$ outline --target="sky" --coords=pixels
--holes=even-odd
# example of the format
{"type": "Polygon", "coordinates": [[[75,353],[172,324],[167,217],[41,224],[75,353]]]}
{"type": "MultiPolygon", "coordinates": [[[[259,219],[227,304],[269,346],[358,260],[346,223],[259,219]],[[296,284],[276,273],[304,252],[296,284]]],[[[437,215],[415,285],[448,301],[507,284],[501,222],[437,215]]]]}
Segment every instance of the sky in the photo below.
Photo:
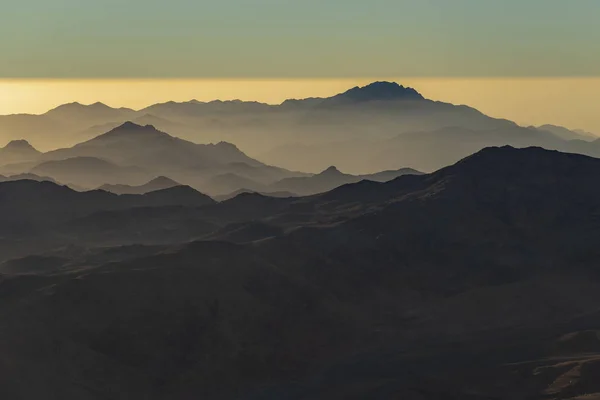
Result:
{"type": "Polygon", "coordinates": [[[597,111],[600,70],[600,0],[210,0],[3,0],[0,13],[0,113],[40,113],[62,103],[76,101],[138,108],[161,101],[198,99],[203,100],[238,98],[276,103],[286,98],[332,95],[355,85],[386,79],[413,86],[430,98],[473,106],[491,115],[511,119],[522,124],[552,123],[600,132],[600,115],[597,111]]]}
{"type": "Polygon", "coordinates": [[[591,76],[599,73],[600,0],[301,0],[3,0],[0,15],[0,77],[7,78],[347,78],[383,76],[488,77],[511,76],[591,76]]]}

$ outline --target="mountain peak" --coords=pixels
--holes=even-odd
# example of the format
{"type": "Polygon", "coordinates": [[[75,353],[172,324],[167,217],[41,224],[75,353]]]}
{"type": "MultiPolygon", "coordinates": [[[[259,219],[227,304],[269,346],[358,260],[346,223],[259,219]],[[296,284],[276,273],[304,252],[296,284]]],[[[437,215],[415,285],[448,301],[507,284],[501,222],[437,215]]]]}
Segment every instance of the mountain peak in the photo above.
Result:
{"type": "Polygon", "coordinates": [[[166,133],[158,130],[155,126],[150,124],[142,125],[135,123],[131,121],[127,121],[109,131],[104,135],[117,135],[134,133],[135,134],[139,133],[141,134],[148,133],[155,134],[159,134],[167,136],[171,136],[166,133]]]}
{"type": "Polygon", "coordinates": [[[337,167],[333,166],[331,166],[329,167],[317,175],[340,175],[342,174],[337,167]]]}
{"type": "Polygon", "coordinates": [[[147,183],[147,185],[160,185],[179,186],[180,184],[172,179],[165,176],[158,176],[147,183]]]}
{"type": "Polygon", "coordinates": [[[13,140],[8,143],[5,147],[6,148],[14,148],[25,149],[23,148],[30,149],[34,149],[32,145],[26,140],[22,139],[18,140],[13,140]]]}
{"type": "Polygon", "coordinates": [[[134,138],[138,139],[145,138],[158,138],[171,140],[175,138],[166,133],[158,130],[152,125],[139,125],[130,121],[128,121],[99,136],[81,144],[82,145],[93,143],[97,143],[115,140],[125,139],[129,140],[134,138]]]}
{"type": "Polygon", "coordinates": [[[362,87],[355,87],[345,92],[335,96],[325,101],[356,103],[358,102],[379,101],[402,100],[422,100],[425,98],[414,89],[409,87],[405,87],[395,82],[378,81],[362,87]]]}
{"type": "Polygon", "coordinates": [[[459,170],[463,174],[481,177],[485,179],[492,179],[500,174],[513,182],[520,173],[525,170],[532,174],[551,174],[560,175],[564,174],[573,175],[584,172],[586,167],[595,162],[594,158],[580,154],[564,153],[554,150],[549,150],[539,147],[516,148],[508,145],[498,147],[487,147],[463,159],[451,166],[439,170],[436,174],[454,173],[459,170]]]}
{"type": "Polygon", "coordinates": [[[113,131],[118,130],[140,130],[149,127],[153,129],[155,129],[153,126],[149,125],[144,126],[142,125],[137,124],[131,121],[127,121],[113,129],[113,131]]]}
{"type": "Polygon", "coordinates": [[[101,108],[112,108],[107,105],[101,102],[96,102],[92,104],[90,104],[90,107],[101,108]]]}
{"type": "Polygon", "coordinates": [[[75,116],[91,118],[111,118],[120,117],[129,112],[133,112],[133,110],[125,108],[113,108],[101,102],[96,102],[92,104],[83,104],[79,102],[72,102],[70,103],[62,104],[48,111],[46,115],[62,118],[67,118],[75,116]]]}
{"type": "Polygon", "coordinates": [[[11,151],[26,152],[34,153],[38,153],[40,152],[36,149],[26,140],[20,139],[22,140],[14,140],[9,142],[3,149],[11,151]]]}

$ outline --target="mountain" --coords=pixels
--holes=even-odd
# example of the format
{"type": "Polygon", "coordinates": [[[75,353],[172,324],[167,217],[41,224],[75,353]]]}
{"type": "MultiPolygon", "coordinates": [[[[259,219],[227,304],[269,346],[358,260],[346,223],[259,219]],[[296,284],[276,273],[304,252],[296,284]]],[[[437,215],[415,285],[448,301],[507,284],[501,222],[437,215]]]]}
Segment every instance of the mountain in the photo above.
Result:
{"type": "Polygon", "coordinates": [[[220,201],[226,201],[243,194],[258,194],[263,196],[272,197],[282,198],[299,197],[297,194],[289,192],[282,191],[276,192],[258,192],[250,189],[242,188],[230,193],[214,197],[215,200],[220,201]]]}
{"type": "Polygon", "coordinates": [[[369,180],[381,182],[388,181],[407,174],[422,174],[420,172],[410,168],[405,168],[393,171],[389,170],[373,174],[363,175],[353,175],[341,173],[335,166],[331,166],[320,173],[309,177],[301,177],[287,178],[272,184],[269,188],[276,191],[282,191],[294,193],[301,195],[308,195],[325,192],[346,184],[358,182],[362,180],[369,180]]]}
{"type": "Polygon", "coordinates": [[[376,101],[376,102],[387,101],[421,101],[425,98],[413,88],[405,87],[394,82],[381,82],[372,83],[363,87],[355,87],[345,92],[323,100],[317,105],[320,107],[326,107],[352,105],[376,101]]]}
{"type": "Polygon", "coordinates": [[[0,179],[1,182],[11,181],[26,180],[39,181],[37,182],[46,181],[51,182],[57,184],[59,183],[54,180],[55,179],[45,176],[40,176],[30,173],[23,173],[25,174],[21,174],[6,176],[2,176],[0,179]]]}
{"type": "Polygon", "coordinates": [[[35,161],[39,157],[41,153],[32,146],[25,140],[13,140],[4,147],[0,149],[0,164],[4,165],[7,164],[35,161]]]}
{"type": "Polygon", "coordinates": [[[277,191],[287,191],[304,195],[325,192],[339,186],[360,180],[360,178],[340,172],[336,167],[332,166],[319,173],[310,177],[287,178],[273,184],[270,188],[277,191]]]}
{"type": "Polygon", "coordinates": [[[127,167],[123,167],[103,159],[89,156],[80,156],[76,157],[53,161],[45,161],[32,168],[30,172],[37,175],[42,175],[49,176],[61,182],[68,184],[74,184],[81,187],[93,188],[108,183],[116,184],[121,183],[126,184],[139,182],[145,180],[149,174],[142,169],[134,166],[127,167]]]}
{"type": "Polygon", "coordinates": [[[386,182],[394,179],[400,176],[407,175],[420,175],[424,173],[411,168],[402,168],[397,170],[388,170],[375,173],[371,174],[363,175],[360,176],[361,179],[369,180],[379,182],[386,182]]]}
{"type": "Polygon", "coordinates": [[[261,184],[269,184],[283,178],[293,176],[302,176],[303,174],[267,165],[249,157],[232,144],[224,142],[213,144],[197,144],[171,136],[149,125],[143,126],[128,122],[92,139],[69,148],[61,149],[45,153],[40,157],[48,162],[63,163],[65,159],[88,159],[104,160],[103,172],[86,181],[85,173],[94,174],[93,168],[69,170],[70,175],[77,174],[77,179],[71,176],[70,180],[52,175],[58,180],[65,182],[72,182],[89,187],[96,187],[108,184],[138,185],[154,176],[168,176],[177,182],[188,185],[210,194],[226,193],[244,187],[250,187],[247,183],[257,180],[261,184]],[[218,183],[219,177],[235,176],[246,184],[238,186],[218,183]],[[107,163],[111,163],[114,171],[110,171],[107,163]]]}
{"type": "MultiPolygon", "coordinates": [[[[154,116],[150,114],[145,114],[138,116],[129,121],[142,126],[151,125],[164,132],[172,132],[176,130],[180,133],[186,130],[188,128],[183,124],[177,123],[166,119],[154,116]]],[[[122,125],[124,121],[123,119],[117,119],[119,120],[99,124],[88,127],[77,134],[77,141],[80,142],[86,140],[88,140],[114,129],[122,125]]]]}
{"type": "Polygon", "coordinates": [[[253,191],[258,191],[265,190],[266,186],[247,178],[231,173],[225,173],[213,177],[202,186],[210,193],[215,193],[219,195],[227,194],[242,188],[247,188],[253,191]]]}
{"type": "MultiPolygon", "coordinates": [[[[0,136],[25,138],[40,148],[68,147],[44,156],[46,160],[87,156],[102,158],[120,165],[137,165],[147,169],[153,164],[153,175],[167,175],[178,181],[204,190],[201,185],[212,176],[232,173],[265,185],[299,174],[286,172],[268,181],[222,167],[227,164],[246,164],[264,171],[262,162],[292,171],[320,171],[331,165],[356,175],[408,167],[423,171],[433,171],[486,147],[506,145],[517,147],[535,146],[600,157],[600,148],[587,133],[548,125],[537,128],[520,127],[513,122],[488,116],[469,106],[445,103],[426,98],[415,89],[392,82],[375,82],[368,85],[353,88],[330,97],[287,100],[278,105],[239,101],[209,101],[164,102],[139,110],[112,108],[100,103],[89,105],[73,104],[63,105],[43,115],[22,115],[0,116],[0,136]],[[99,143],[109,143],[111,135],[101,140],[89,139],[109,131],[119,132],[119,137],[129,136],[134,131],[146,131],[143,142],[153,143],[147,146],[119,140],[121,149],[126,142],[131,146],[122,152],[98,150],[99,143]],[[173,169],[213,168],[217,165],[221,168],[197,179],[198,172],[174,176],[173,169]],[[169,132],[171,139],[152,134],[151,130],[169,132]],[[193,151],[190,143],[219,143],[215,145],[195,145],[193,151]],[[89,141],[70,148],[83,140],[89,141]]],[[[11,168],[10,173],[25,172],[11,168]]]]}
{"type": "MultiPolygon", "coordinates": [[[[278,105],[239,101],[220,101],[202,102],[193,100],[184,102],[169,102],[153,105],[138,111],[114,108],[101,104],[86,105],[76,104],[65,105],[40,116],[10,116],[0,117],[0,132],[33,140],[40,147],[68,147],[85,139],[118,127],[127,121],[132,121],[144,126],[150,124],[188,141],[201,143],[216,142],[226,142],[233,143],[252,156],[264,154],[285,145],[296,143],[309,146],[325,143],[364,139],[383,140],[408,132],[439,130],[448,127],[457,127],[472,130],[510,129],[516,126],[513,122],[489,117],[470,107],[439,102],[424,98],[417,90],[391,82],[376,82],[362,87],[356,87],[330,97],[287,100],[278,105]]],[[[297,164],[294,170],[315,170],[309,158],[297,164]]],[[[368,170],[351,171],[359,174],[372,172],[368,170]]],[[[350,170],[346,165],[336,163],[340,168],[350,170]]],[[[457,154],[456,161],[467,154],[457,154]]],[[[328,153],[330,159],[336,153],[328,153]]]]}
{"type": "Polygon", "coordinates": [[[598,136],[586,131],[580,130],[572,130],[559,126],[548,124],[540,126],[537,129],[550,132],[560,138],[566,140],[577,140],[592,141],[598,139],[598,136]]]}
{"type": "Polygon", "coordinates": [[[119,185],[114,185],[106,184],[99,187],[98,189],[110,192],[117,194],[142,194],[159,190],[171,188],[176,186],[180,186],[179,183],[167,177],[160,176],[144,184],[139,186],[119,185]]]}
{"type": "Polygon", "coordinates": [[[189,168],[193,167],[204,168],[234,162],[244,162],[250,165],[261,165],[260,163],[248,157],[232,144],[221,142],[217,144],[203,145],[197,144],[180,139],[158,130],[151,125],[143,126],[128,122],[104,134],[70,148],[56,150],[43,155],[45,159],[62,159],[72,157],[92,157],[101,158],[122,165],[135,165],[143,168],[164,169],[189,168]]]}
{"type": "Polygon", "coordinates": [[[457,126],[452,126],[430,131],[421,131],[407,132],[388,138],[381,139],[365,138],[307,145],[296,143],[282,146],[258,157],[266,162],[292,169],[299,168],[309,162],[312,166],[325,168],[327,164],[332,163],[343,169],[347,169],[358,174],[386,170],[395,170],[401,167],[408,167],[421,171],[434,171],[461,159],[488,146],[497,146],[510,145],[514,147],[523,147],[538,146],[551,149],[581,153],[589,155],[600,154],[600,148],[593,142],[588,142],[566,141],[549,132],[533,128],[525,128],[514,125],[509,127],[494,129],[469,129],[457,126]]]}
{"type": "MultiPolygon", "coordinates": [[[[1,232],[13,235],[24,235],[34,241],[41,239],[44,246],[49,243],[43,238],[47,233],[52,235],[52,242],[67,240],[64,244],[77,242],[78,238],[69,236],[73,233],[58,234],[62,229],[60,225],[71,221],[109,211],[123,211],[131,213],[133,208],[194,207],[201,207],[216,203],[211,198],[187,186],[178,186],[138,195],[119,195],[99,190],[80,192],[46,181],[19,180],[0,183],[0,221],[2,225],[1,232]]],[[[95,219],[95,225],[91,225],[90,229],[100,225],[108,219],[104,218],[95,219]]],[[[117,222],[122,229],[127,218],[121,217],[117,222]]],[[[5,237],[0,242],[0,247],[11,242],[5,237]]],[[[148,217],[154,217],[151,213],[148,217]]]]}
{"type": "Polygon", "coordinates": [[[45,114],[46,116],[57,120],[66,121],[70,124],[93,124],[102,121],[117,121],[123,118],[126,118],[134,113],[134,110],[126,108],[113,108],[99,102],[88,105],[84,105],[75,101],[74,103],[65,104],[57,107],[49,111],[45,114]]]}
{"type": "MultiPolygon", "coordinates": [[[[22,182],[0,183],[1,245],[17,233],[6,225],[44,215],[58,247],[32,258],[33,246],[28,257],[3,261],[1,268],[0,394],[7,398],[91,399],[104,398],[192,399],[390,399],[578,399],[599,397],[600,276],[597,272],[600,190],[595,183],[600,172],[600,159],[531,147],[522,149],[505,146],[485,149],[431,174],[401,176],[389,182],[360,181],[314,196],[286,199],[245,193],[224,202],[196,207],[160,207],[108,210],[86,222],[96,204],[110,198],[140,204],[145,196],[118,196],[102,191],[80,193],[49,183],[22,182]],[[191,235],[213,228],[199,240],[85,251],[65,247],[89,228],[102,225],[118,236],[118,225],[149,240],[159,226],[169,226],[176,235],[178,226],[191,235]],[[78,225],[86,228],[67,236],[78,225]]],[[[38,243],[30,231],[13,243],[38,243]]]]}

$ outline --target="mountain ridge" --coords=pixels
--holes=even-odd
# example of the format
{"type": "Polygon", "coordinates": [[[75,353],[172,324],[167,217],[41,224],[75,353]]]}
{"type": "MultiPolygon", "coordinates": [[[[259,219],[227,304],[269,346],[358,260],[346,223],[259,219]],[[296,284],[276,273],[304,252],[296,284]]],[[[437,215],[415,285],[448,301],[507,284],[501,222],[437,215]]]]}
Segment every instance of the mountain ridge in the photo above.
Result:
{"type": "MultiPolygon", "coordinates": [[[[99,191],[80,193],[49,183],[0,183],[0,228],[7,239],[17,234],[6,226],[26,217],[40,224],[31,211],[42,211],[52,237],[62,241],[33,258],[19,258],[0,263],[2,297],[0,350],[11,367],[3,369],[1,391],[11,397],[39,398],[60,388],[60,398],[86,400],[118,391],[129,398],[182,399],[193,397],[229,400],[387,398],[423,399],[576,399],[600,394],[598,379],[600,277],[597,271],[600,191],[595,183],[600,172],[600,159],[538,148],[499,146],[485,149],[431,174],[401,176],[385,183],[361,180],[318,195],[285,199],[245,193],[224,202],[188,207],[164,204],[121,209],[120,205],[101,212],[89,197],[139,202],[144,196],[118,196],[99,191]],[[65,249],[65,244],[114,244],[114,236],[126,246],[88,250],[65,249]],[[95,373],[82,373],[81,364],[95,373]],[[129,246],[133,236],[139,246],[129,246]],[[35,373],[42,364],[45,374],[35,373]]],[[[38,238],[28,232],[20,237],[28,245],[38,238]]]]}

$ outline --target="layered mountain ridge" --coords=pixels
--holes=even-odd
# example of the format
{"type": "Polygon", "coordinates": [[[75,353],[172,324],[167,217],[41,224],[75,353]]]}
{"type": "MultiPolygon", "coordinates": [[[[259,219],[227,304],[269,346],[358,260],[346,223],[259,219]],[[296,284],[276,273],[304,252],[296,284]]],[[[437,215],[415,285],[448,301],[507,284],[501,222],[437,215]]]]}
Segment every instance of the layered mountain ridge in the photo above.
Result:
{"type": "Polygon", "coordinates": [[[435,173],[402,175],[388,182],[362,181],[341,186],[328,192],[300,198],[277,198],[247,193],[216,204],[195,193],[193,202],[179,192],[194,193],[180,186],[146,195],[119,196],[102,191],[79,193],[51,183],[27,181],[0,183],[0,221],[3,228],[0,291],[2,295],[0,345],[3,356],[0,393],[7,396],[91,399],[117,392],[124,398],[181,399],[200,396],[211,399],[323,399],[370,398],[565,399],[594,398],[600,391],[596,376],[600,351],[599,280],[596,264],[599,255],[594,234],[599,228],[600,189],[594,184],[600,171],[600,159],[537,148],[520,149],[505,146],[485,149],[435,173]],[[16,377],[30,376],[26,383],[16,377]]]}

